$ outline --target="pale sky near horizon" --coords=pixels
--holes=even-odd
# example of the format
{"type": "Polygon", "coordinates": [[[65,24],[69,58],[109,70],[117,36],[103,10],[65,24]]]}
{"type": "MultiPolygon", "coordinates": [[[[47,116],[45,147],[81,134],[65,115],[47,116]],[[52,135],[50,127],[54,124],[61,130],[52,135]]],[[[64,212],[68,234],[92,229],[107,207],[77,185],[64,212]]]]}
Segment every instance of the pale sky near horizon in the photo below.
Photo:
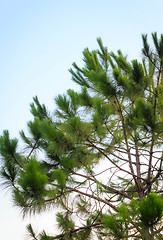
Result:
{"type": "MultiPolygon", "coordinates": [[[[12,137],[18,137],[19,131],[25,128],[27,122],[32,118],[29,111],[29,105],[32,101],[32,98],[37,94],[41,103],[45,103],[51,111],[54,106],[54,98],[57,94],[65,92],[69,88],[76,88],[76,85],[71,81],[71,77],[68,71],[74,61],[80,66],[82,66],[82,52],[84,48],[97,49],[97,45],[96,38],[100,36],[110,51],[115,51],[121,49],[130,59],[141,58],[141,34],[146,33],[149,35],[153,32],[163,33],[163,13],[162,15],[163,4],[163,0],[139,0],[135,1],[129,0],[67,0],[0,0],[0,82],[1,86],[0,91],[0,135],[4,129],[8,129],[12,137]]],[[[49,221],[49,215],[44,215],[22,221],[21,212],[12,205],[10,194],[5,191],[0,187],[0,239],[7,240],[26,240],[30,239],[26,235],[26,224],[32,221],[35,229],[39,232],[44,229],[55,233],[55,223],[52,209],[49,221]]]]}

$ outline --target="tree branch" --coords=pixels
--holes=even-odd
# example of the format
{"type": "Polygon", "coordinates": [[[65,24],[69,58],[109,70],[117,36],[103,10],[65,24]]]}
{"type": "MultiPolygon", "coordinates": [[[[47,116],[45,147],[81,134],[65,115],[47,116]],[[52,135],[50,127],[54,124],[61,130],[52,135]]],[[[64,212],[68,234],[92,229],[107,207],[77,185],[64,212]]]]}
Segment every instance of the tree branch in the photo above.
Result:
{"type": "Polygon", "coordinates": [[[132,199],[132,197],[126,194],[122,191],[119,191],[111,187],[107,186],[104,184],[95,179],[92,178],[79,173],[75,173],[74,171],[74,174],[88,179],[92,181],[100,184],[103,188],[112,192],[120,195],[125,197],[129,199],[132,199]]]}

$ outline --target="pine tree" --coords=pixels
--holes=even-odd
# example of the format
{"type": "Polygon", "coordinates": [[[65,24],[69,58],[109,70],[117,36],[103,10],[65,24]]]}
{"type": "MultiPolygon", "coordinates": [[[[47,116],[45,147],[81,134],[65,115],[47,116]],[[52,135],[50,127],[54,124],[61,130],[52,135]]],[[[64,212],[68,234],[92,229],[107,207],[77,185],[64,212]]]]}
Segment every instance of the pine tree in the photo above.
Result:
{"type": "Polygon", "coordinates": [[[81,90],[77,92],[70,89],[65,94],[55,97],[56,109],[54,113],[49,113],[45,105],[41,104],[36,96],[30,110],[35,120],[28,122],[29,133],[19,132],[26,147],[26,151],[23,155],[18,147],[18,140],[10,138],[9,132],[5,130],[0,138],[1,170],[1,176],[5,185],[11,188],[15,205],[19,206],[24,216],[28,214],[35,214],[47,210],[52,206],[60,206],[60,210],[56,216],[60,233],[49,237],[44,230],[37,237],[31,225],[26,226],[32,239],[43,240],[60,239],[64,240],[77,239],[144,239],[162,239],[163,228],[161,223],[163,210],[162,188],[163,172],[162,166],[163,158],[162,146],[163,142],[163,34],[159,39],[156,33],[152,33],[153,47],[148,44],[147,35],[142,35],[143,45],[142,52],[143,56],[141,64],[137,59],[129,62],[120,50],[116,54],[107,50],[100,38],[97,39],[99,50],[90,51],[88,48],[83,51],[84,65],[81,69],[75,62],[70,70],[73,81],[79,85],[81,90]]]}

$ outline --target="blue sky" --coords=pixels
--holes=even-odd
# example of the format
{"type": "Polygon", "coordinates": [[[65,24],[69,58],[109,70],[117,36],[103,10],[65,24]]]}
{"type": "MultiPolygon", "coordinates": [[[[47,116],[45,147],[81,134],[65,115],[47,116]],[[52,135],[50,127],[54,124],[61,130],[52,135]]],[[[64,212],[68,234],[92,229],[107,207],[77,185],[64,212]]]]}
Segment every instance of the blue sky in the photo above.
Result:
{"type": "MultiPolygon", "coordinates": [[[[31,103],[34,96],[38,95],[40,102],[45,103],[51,111],[54,107],[54,98],[57,94],[65,92],[69,88],[73,88],[77,89],[76,85],[71,81],[71,77],[68,71],[74,61],[82,67],[82,52],[84,48],[97,49],[97,45],[96,38],[100,36],[110,51],[115,51],[120,48],[130,59],[141,58],[141,34],[155,32],[162,33],[163,19],[162,8],[163,10],[163,0],[139,0],[135,1],[129,0],[84,0],[80,1],[74,0],[4,0],[0,0],[0,31],[1,35],[0,40],[0,82],[1,86],[0,91],[0,135],[4,129],[8,129],[13,137],[18,137],[19,130],[25,128],[27,121],[31,119],[29,104],[31,103]]],[[[19,210],[12,206],[11,198],[0,188],[0,225],[2,230],[0,232],[0,238],[6,240],[10,239],[15,240],[27,239],[25,228],[26,223],[30,221],[28,218],[23,223],[19,210]]],[[[39,225],[46,229],[48,227],[46,223],[48,216],[39,217],[39,225]]],[[[37,225],[38,219],[31,220],[35,223],[37,230],[37,225]]],[[[50,217],[54,218],[53,212],[50,217]]]]}

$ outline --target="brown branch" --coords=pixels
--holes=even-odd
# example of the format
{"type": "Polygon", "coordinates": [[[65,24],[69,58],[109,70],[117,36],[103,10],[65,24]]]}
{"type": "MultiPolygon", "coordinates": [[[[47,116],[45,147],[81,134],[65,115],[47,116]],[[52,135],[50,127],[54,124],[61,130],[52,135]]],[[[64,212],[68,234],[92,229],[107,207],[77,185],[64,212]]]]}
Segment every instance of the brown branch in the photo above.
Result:
{"type": "Polygon", "coordinates": [[[132,199],[132,197],[126,194],[122,191],[119,191],[111,187],[107,186],[104,184],[95,179],[89,177],[79,173],[75,173],[74,171],[74,174],[88,179],[94,182],[98,183],[104,188],[107,190],[111,191],[112,192],[120,195],[125,197],[129,199],[132,199]]]}
{"type": "MultiPolygon", "coordinates": [[[[152,59],[149,53],[148,55],[147,53],[145,54],[144,52],[144,54],[150,61],[154,66],[156,69],[160,71],[160,69],[152,59]]],[[[155,54],[151,52],[154,56],[155,54]]],[[[161,71],[162,73],[162,70],[161,71]]]]}
{"type": "Polygon", "coordinates": [[[76,229],[70,231],[70,233],[73,233],[87,229],[97,226],[99,226],[105,224],[102,222],[98,222],[100,223],[95,223],[82,227],[80,227],[76,229]]]}
{"type": "MultiPolygon", "coordinates": [[[[137,175],[133,174],[133,173],[126,170],[120,167],[112,160],[110,160],[112,159],[108,157],[107,154],[106,154],[98,147],[87,138],[87,141],[91,143],[93,147],[97,149],[100,153],[102,153],[103,156],[107,158],[110,162],[120,170],[129,174],[130,175],[131,175],[136,178],[137,177],[139,177],[137,175]]],[[[145,181],[147,181],[145,179],[141,177],[142,180],[145,181]]]]}
{"type": "Polygon", "coordinates": [[[141,191],[139,193],[139,199],[142,199],[144,195],[143,188],[141,181],[141,177],[140,162],[139,155],[138,146],[138,142],[135,138],[134,143],[135,141],[136,156],[136,163],[137,177],[137,181],[141,191]]]}
{"type": "Polygon", "coordinates": [[[153,179],[154,180],[150,181],[150,184],[153,184],[158,178],[161,174],[161,173],[163,170],[162,170],[163,156],[161,158],[160,165],[159,169],[156,175],[153,179]]]}
{"type": "Polygon", "coordinates": [[[125,141],[127,149],[128,158],[129,162],[129,166],[132,174],[133,176],[133,178],[137,187],[138,187],[139,193],[141,190],[141,188],[138,181],[137,182],[137,177],[138,177],[140,176],[135,176],[134,171],[132,164],[130,149],[128,143],[127,135],[125,126],[124,122],[124,118],[122,112],[122,111],[118,98],[116,97],[115,105],[117,106],[117,110],[119,114],[120,119],[121,119],[123,131],[125,141]]]}
{"type": "Polygon", "coordinates": [[[128,195],[123,191],[119,191],[115,189],[110,187],[103,184],[102,185],[103,187],[108,190],[117,194],[125,197],[129,199],[134,199],[132,197],[128,195]]]}
{"type": "MultiPolygon", "coordinates": [[[[150,151],[149,165],[148,172],[148,184],[147,182],[148,188],[148,192],[152,191],[151,190],[151,186],[150,182],[151,176],[152,160],[153,153],[154,143],[154,139],[153,134],[154,134],[152,131],[152,141],[150,151]]],[[[159,72],[157,78],[157,84],[156,88],[158,89],[160,77],[161,75],[161,63],[160,65],[159,72]]],[[[156,115],[156,111],[157,99],[157,95],[155,94],[154,109],[154,116],[156,115]]]]}
{"type": "Polygon", "coordinates": [[[152,141],[150,149],[149,165],[148,168],[148,179],[147,177],[148,181],[147,183],[148,187],[148,191],[149,193],[151,189],[150,180],[151,176],[152,162],[153,150],[154,144],[154,140],[152,136],[152,141]]]}
{"type": "Polygon", "coordinates": [[[119,212],[119,210],[113,205],[106,200],[104,200],[100,198],[90,194],[86,193],[74,188],[68,187],[67,188],[69,189],[73,192],[79,193],[83,195],[94,199],[101,202],[106,203],[104,204],[108,205],[112,208],[117,212],[119,212]]]}
{"type": "Polygon", "coordinates": [[[33,146],[33,147],[30,152],[26,159],[26,160],[23,167],[24,168],[28,161],[31,155],[35,149],[37,145],[38,141],[38,139],[33,146]]]}
{"type": "Polygon", "coordinates": [[[93,195],[94,194],[88,194],[90,193],[83,192],[75,188],[72,188],[68,186],[66,186],[67,190],[67,191],[64,192],[60,194],[56,197],[55,197],[48,199],[45,200],[46,204],[48,202],[54,201],[52,200],[56,200],[56,198],[60,197],[64,194],[63,193],[69,193],[73,192],[80,193],[80,194],[91,198],[101,202],[109,206],[117,212],[119,212],[119,211],[115,206],[110,203],[109,202],[109,201],[102,199],[93,195]]]}
{"type": "Polygon", "coordinates": [[[24,168],[23,167],[17,160],[14,154],[11,155],[14,160],[16,164],[18,164],[20,168],[24,168]]]}
{"type": "MultiPolygon", "coordinates": [[[[151,188],[150,182],[151,174],[152,162],[153,150],[154,146],[154,142],[153,131],[152,134],[152,141],[150,151],[149,165],[148,172],[148,192],[150,192],[151,188]]],[[[154,117],[156,114],[156,109],[157,101],[157,97],[155,94],[154,109],[154,117]]],[[[160,70],[157,78],[157,88],[158,88],[160,76],[160,70]]]]}
{"type": "MultiPolygon", "coordinates": [[[[98,222],[100,223],[95,223],[82,227],[77,228],[69,231],[69,233],[70,235],[76,232],[77,232],[89,229],[93,227],[99,226],[105,224],[102,222],[98,222]]],[[[54,239],[58,239],[65,236],[65,234],[60,234],[58,235],[52,238],[54,239]]]]}

